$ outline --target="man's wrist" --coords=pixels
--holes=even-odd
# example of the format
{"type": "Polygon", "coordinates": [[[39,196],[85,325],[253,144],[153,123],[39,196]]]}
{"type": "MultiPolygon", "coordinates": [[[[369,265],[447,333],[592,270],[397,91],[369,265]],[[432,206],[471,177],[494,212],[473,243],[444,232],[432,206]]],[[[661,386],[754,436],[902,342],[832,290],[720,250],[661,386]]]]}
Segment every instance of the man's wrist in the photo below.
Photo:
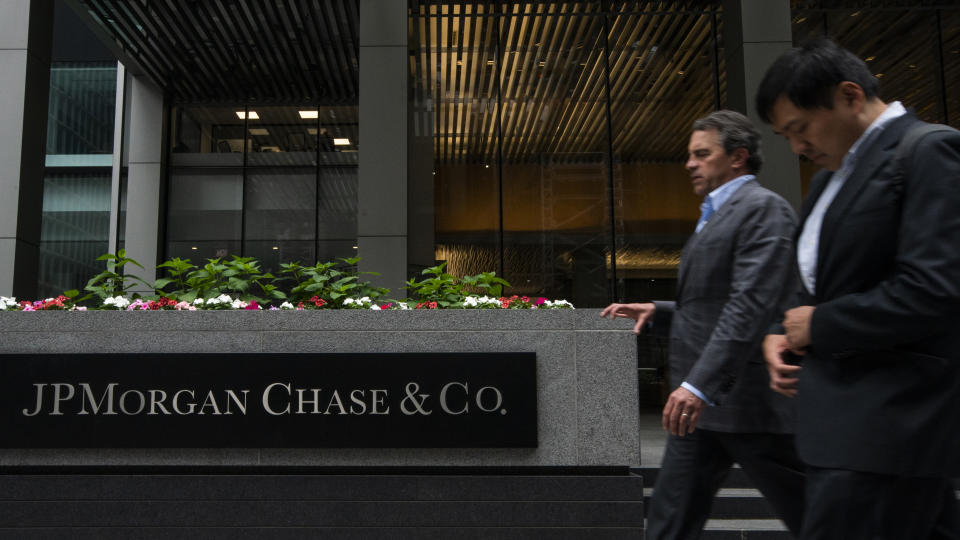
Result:
{"type": "Polygon", "coordinates": [[[698,389],[689,383],[685,381],[680,384],[680,386],[694,394],[697,397],[709,405],[714,405],[713,401],[706,397],[706,395],[698,389]]]}

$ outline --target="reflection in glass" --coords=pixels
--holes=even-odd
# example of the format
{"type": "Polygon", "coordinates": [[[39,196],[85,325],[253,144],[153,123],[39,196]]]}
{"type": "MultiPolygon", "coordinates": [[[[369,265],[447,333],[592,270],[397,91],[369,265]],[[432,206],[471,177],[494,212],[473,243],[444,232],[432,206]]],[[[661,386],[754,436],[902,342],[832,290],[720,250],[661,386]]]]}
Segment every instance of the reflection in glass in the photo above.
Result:
{"type": "Polygon", "coordinates": [[[496,33],[498,20],[493,17],[495,2],[480,2],[467,5],[415,2],[411,26],[411,38],[415,53],[411,59],[410,108],[412,112],[408,143],[410,158],[409,182],[429,193],[432,184],[433,208],[422,209],[419,198],[412,206],[412,222],[428,220],[427,227],[434,228],[435,246],[433,253],[418,257],[420,264],[411,268],[411,274],[418,277],[421,270],[435,260],[447,262],[447,271],[459,276],[489,271],[501,272],[500,220],[498,175],[499,151],[497,136],[499,110],[497,77],[500,63],[496,33]]]}
{"type": "Polygon", "coordinates": [[[603,306],[616,296],[672,298],[680,247],[692,230],[698,206],[682,168],[690,123],[723,101],[722,52],[718,47],[719,17],[717,2],[694,9],[667,9],[653,2],[458,3],[410,0],[413,100],[412,140],[429,134],[433,140],[437,259],[449,262],[452,273],[460,275],[503,268],[505,278],[513,284],[510,293],[564,297],[583,307],[603,306]],[[612,289],[615,268],[620,287],[612,289]]]}
{"type": "Polygon", "coordinates": [[[198,169],[173,169],[170,174],[167,231],[167,258],[179,257],[189,258],[196,264],[208,258],[223,258],[233,254],[240,255],[243,186],[241,169],[198,169]]]}
{"type": "Polygon", "coordinates": [[[38,291],[40,298],[56,296],[69,289],[82,288],[90,278],[105,269],[105,263],[95,259],[108,251],[111,179],[109,170],[103,172],[72,172],[66,171],[48,172],[44,180],[43,207],[39,264],[38,291]]]}
{"type": "Polygon", "coordinates": [[[716,106],[716,84],[723,84],[723,66],[715,66],[715,59],[723,56],[715,47],[713,36],[722,34],[712,12],[685,13],[681,12],[635,11],[621,13],[611,19],[610,83],[611,87],[612,149],[617,164],[614,170],[615,212],[618,296],[629,299],[670,298],[674,296],[680,250],[694,229],[701,200],[693,194],[684,165],[690,128],[695,119],[710,113],[716,106]]]}
{"type": "Polygon", "coordinates": [[[264,263],[263,271],[277,272],[279,262],[297,261],[311,263],[314,256],[314,227],[316,215],[316,173],[314,168],[279,168],[249,170],[245,185],[244,256],[252,256],[264,263]]]}
{"type": "Polygon", "coordinates": [[[65,62],[56,62],[50,68],[50,96],[48,108],[48,120],[46,153],[71,155],[112,154],[114,129],[117,69],[116,63],[86,62],[75,63],[65,62]]]}

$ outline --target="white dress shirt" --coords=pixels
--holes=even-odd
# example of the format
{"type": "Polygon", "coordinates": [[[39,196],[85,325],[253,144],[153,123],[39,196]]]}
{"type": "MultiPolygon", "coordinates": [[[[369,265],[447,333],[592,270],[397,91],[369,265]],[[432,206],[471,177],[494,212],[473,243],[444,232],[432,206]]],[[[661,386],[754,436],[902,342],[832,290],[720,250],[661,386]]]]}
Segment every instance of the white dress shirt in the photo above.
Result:
{"type": "Polygon", "coordinates": [[[898,100],[890,104],[887,108],[865,131],[851,147],[843,159],[840,169],[834,172],[806,220],[797,244],[797,259],[802,282],[810,294],[816,294],[816,277],[819,242],[823,218],[829,207],[846,180],[856,167],[858,149],[868,148],[870,144],[889,122],[905,114],[906,110],[898,100]]]}

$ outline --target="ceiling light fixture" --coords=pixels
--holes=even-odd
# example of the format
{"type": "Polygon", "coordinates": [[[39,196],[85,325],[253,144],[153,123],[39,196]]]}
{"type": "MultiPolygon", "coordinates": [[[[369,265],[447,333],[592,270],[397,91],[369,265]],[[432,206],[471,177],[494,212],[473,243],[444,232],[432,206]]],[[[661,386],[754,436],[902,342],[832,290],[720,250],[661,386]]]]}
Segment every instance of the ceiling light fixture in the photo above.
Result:
{"type": "Polygon", "coordinates": [[[334,145],[340,146],[344,146],[349,145],[351,144],[348,138],[334,138],[334,145]]]}
{"type": "Polygon", "coordinates": [[[299,110],[298,112],[301,119],[318,119],[318,110],[299,110]]]}
{"type": "Polygon", "coordinates": [[[269,131],[265,128],[250,128],[249,131],[251,135],[260,136],[265,136],[269,135],[269,131]]]}
{"type": "Polygon", "coordinates": [[[258,113],[255,111],[249,111],[249,113],[245,113],[244,111],[235,111],[239,119],[259,119],[258,113]]]}

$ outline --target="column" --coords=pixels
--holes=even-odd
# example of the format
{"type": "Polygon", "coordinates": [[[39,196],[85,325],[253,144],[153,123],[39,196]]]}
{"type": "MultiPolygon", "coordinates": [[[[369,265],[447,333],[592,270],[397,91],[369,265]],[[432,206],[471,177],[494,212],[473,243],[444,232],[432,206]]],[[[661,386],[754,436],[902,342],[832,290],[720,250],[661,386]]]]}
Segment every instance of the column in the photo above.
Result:
{"type": "Polygon", "coordinates": [[[725,55],[727,75],[727,107],[744,113],[757,125],[761,132],[764,164],[758,177],[763,185],[777,192],[798,209],[801,201],[801,184],[798,158],[791,151],[788,143],[782,137],[775,135],[770,127],[761,121],[755,107],[755,95],[766,70],[778,56],[792,47],[790,0],[723,0],[723,16],[725,55]]]}
{"type": "MultiPolygon", "coordinates": [[[[165,127],[162,91],[144,77],[130,76],[127,80],[129,91],[126,107],[126,116],[129,127],[129,135],[127,145],[128,165],[125,236],[126,255],[143,264],[145,271],[129,264],[124,270],[127,274],[136,275],[151,283],[156,279],[155,267],[159,263],[160,243],[161,203],[164,183],[162,162],[165,127]]],[[[131,290],[142,293],[153,291],[140,286],[131,290]]]]}
{"type": "Polygon", "coordinates": [[[32,300],[36,296],[42,207],[43,181],[50,71],[50,59],[53,15],[52,2],[41,0],[6,0],[0,4],[0,84],[0,123],[4,128],[0,133],[0,234],[0,295],[32,300]]]}
{"type": "Polygon", "coordinates": [[[358,209],[358,254],[361,258],[360,271],[377,271],[381,276],[370,278],[375,284],[390,288],[392,297],[401,298],[406,295],[403,286],[406,280],[408,232],[407,214],[408,196],[407,167],[407,88],[408,82],[407,3],[394,0],[361,0],[359,8],[359,137],[360,146],[358,209]]]}

